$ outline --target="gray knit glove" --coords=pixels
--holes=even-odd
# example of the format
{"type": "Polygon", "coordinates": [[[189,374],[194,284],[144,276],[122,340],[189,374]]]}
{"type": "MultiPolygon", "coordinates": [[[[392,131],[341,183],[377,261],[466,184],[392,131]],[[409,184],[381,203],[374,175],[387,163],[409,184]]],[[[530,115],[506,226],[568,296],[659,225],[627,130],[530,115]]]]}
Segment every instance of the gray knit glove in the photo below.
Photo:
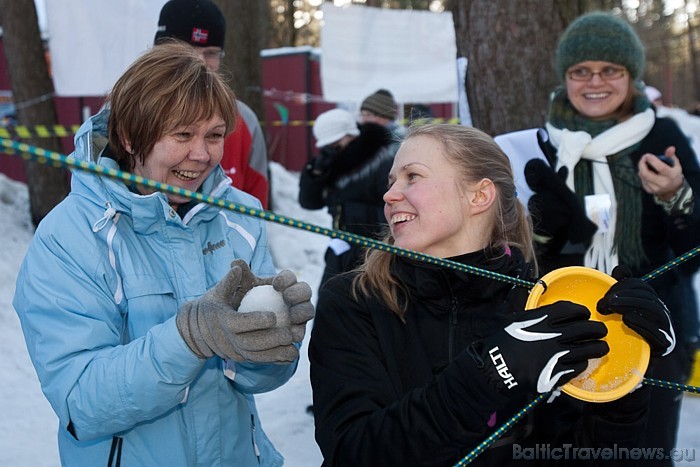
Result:
{"type": "Polygon", "coordinates": [[[288,327],[275,327],[276,319],[274,312],[260,311],[241,313],[236,311],[244,295],[255,286],[270,284],[280,275],[262,280],[254,276],[245,262],[237,259],[225,277],[200,298],[184,304],[179,311],[176,318],[177,328],[190,349],[200,358],[204,359],[217,355],[223,358],[238,361],[247,361],[259,363],[287,363],[298,359],[298,350],[293,344],[293,331],[288,327]]]}
{"type": "Polygon", "coordinates": [[[306,323],[314,317],[315,313],[315,309],[310,301],[312,294],[310,286],[304,282],[297,282],[296,276],[290,270],[284,270],[272,278],[271,283],[275,290],[281,292],[289,313],[289,318],[293,341],[297,343],[302,342],[305,334],[306,323]]]}

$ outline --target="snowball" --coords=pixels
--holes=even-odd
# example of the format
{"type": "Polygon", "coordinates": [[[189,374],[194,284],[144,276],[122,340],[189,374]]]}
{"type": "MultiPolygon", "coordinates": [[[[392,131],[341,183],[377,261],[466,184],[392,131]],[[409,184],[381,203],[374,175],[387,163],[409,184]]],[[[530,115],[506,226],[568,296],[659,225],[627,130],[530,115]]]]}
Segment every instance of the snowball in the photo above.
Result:
{"type": "Polygon", "coordinates": [[[257,311],[273,311],[276,315],[276,327],[290,327],[289,315],[286,303],[284,301],[281,293],[275,290],[272,285],[262,285],[253,288],[244,296],[239,307],[238,312],[243,313],[257,311]]]}

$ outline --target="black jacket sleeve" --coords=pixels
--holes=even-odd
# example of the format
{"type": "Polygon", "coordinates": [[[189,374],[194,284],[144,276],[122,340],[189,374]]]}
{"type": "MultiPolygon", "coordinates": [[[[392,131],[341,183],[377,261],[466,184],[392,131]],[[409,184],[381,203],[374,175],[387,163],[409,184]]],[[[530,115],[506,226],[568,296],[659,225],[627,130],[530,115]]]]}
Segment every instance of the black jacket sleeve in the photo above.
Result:
{"type": "Polygon", "coordinates": [[[587,403],[584,412],[584,428],[579,441],[582,445],[594,447],[610,448],[614,446],[630,448],[642,446],[642,435],[647,419],[650,390],[649,386],[642,386],[631,393],[617,400],[606,403],[587,403]]]}
{"type": "MultiPolygon", "coordinates": [[[[667,216],[666,225],[669,232],[668,236],[671,248],[677,257],[700,244],[700,185],[700,169],[697,156],[694,152],[687,137],[674,121],[664,118],[657,118],[658,132],[666,136],[668,144],[675,146],[677,156],[681,164],[684,178],[692,188],[694,197],[693,209],[690,214],[681,216],[667,216]]],[[[700,258],[696,258],[680,266],[688,274],[692,274],[700,268],[700,258]]],[[[658,154],[663,154],[663,147],[658,154]]]]}
{"type": "Polygon", "coordinates": [[[299,194],[299,203],[302,208],[313,210],[322,208],[326,206],[325,199],[325,192],[327,188],[328,180],[328,176],[317,176],[312,173],[313,167],[313,163],[308,163],[302,170],[300,177],[299,194]]]}

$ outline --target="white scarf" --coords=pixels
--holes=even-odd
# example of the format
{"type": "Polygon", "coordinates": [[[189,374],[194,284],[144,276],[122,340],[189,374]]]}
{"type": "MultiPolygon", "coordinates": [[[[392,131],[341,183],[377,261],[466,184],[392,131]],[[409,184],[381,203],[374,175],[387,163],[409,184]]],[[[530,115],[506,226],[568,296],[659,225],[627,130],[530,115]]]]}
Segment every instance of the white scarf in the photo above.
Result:
{"type": "Polygon", "coordinates": [[[608,230],[603,232],[598,231],[594,235],[591,245],[584,256],[584,265],[610,274],[618,262],[618,256],[614,249],[614,243],[617,203],[611,174],[607,161],[607,156],[615,154],[641,141],[651,130],[655,122],[654,110],[650,108],[612,127],[593,138],[588,132],[557,129],[547,122],[546,127],[552,143],[557,150],[558,160],[556,170],[564,166],[568,168],[567,185],[574,192],[574,168],[581,159],[592,160],[594,194],[608,194],[611,202],[608,230]]]}

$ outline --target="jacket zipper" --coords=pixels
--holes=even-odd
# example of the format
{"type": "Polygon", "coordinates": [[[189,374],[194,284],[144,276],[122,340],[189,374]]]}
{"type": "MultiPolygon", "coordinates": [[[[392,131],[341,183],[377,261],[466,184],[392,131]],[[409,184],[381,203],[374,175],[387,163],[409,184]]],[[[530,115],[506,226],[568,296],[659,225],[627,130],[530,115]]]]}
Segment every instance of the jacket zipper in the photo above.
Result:
{"type": "Polygon", "coordinates": [[[448,361],[452,363],[454,355],[455,337],[456,329],[458,320],[457,317],[457,299],[453,296],[451,300],[450,321],[448,340],[448,361]]]}
{"type": "Polygon", "coordinates": [[[255,454],[258,459],[259,462],[260,459],[260,452],[258,446],[256,442],[255,435],[256,428],[254,415],[252,413],[251,416],[251,424],[252,440],[254,451],[255,454]]]}

